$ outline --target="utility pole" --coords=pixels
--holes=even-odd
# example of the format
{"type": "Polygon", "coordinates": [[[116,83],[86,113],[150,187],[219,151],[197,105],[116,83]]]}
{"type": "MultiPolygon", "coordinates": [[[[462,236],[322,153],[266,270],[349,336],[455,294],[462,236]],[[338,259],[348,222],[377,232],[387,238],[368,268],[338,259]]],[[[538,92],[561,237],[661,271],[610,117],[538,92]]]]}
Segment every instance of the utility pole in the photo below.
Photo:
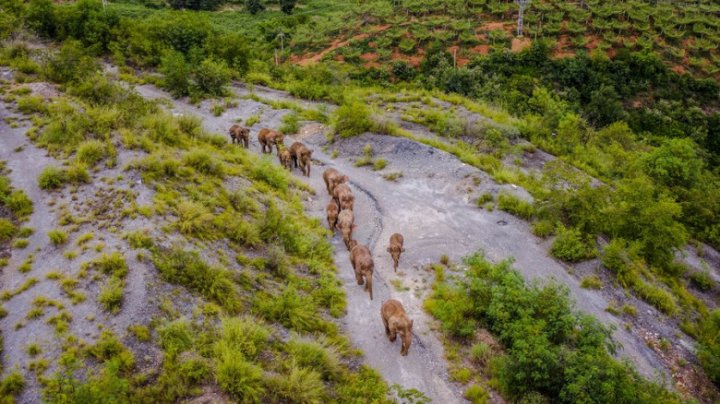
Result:
{"type": "Polygon", "coordinates": [[[522,38],[523,34],[524,14],[526,8],[531,2],[531,0],[515,0],[519,7],[519,12],[517,22],[517,36],[522,38]]]}

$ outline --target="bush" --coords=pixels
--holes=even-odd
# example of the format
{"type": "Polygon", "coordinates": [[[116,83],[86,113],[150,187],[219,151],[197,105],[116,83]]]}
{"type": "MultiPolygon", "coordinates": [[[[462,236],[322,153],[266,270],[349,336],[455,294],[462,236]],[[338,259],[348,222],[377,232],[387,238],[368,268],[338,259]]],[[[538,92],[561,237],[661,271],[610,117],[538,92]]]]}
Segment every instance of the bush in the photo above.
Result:
{"type": "Polygon", "coordinates": [[[33,203],[27,195],[21,190],[16,190],[9,195],[5,198],[4,203],[13,213],[15,215],[19,217],[25,217],[29,215],[33,212],[33,203]]]}
{"type": "Polygon", "coordinates": [[[193,347],[195,338],[195,333],[186,319],[182,318],[168,323],[158,329],[158,333],[161,345],[163,349],[172,354],[177,354],[189,350],[193,347]]]}
{"type": "Polygon", "coordinates": [[[690,274],[690,280],[693,285],[700,290],[704,292],[710,291],[713,288],[714,282],[708,271],[698,271],[690,274]]]}
{"type": "Polygon", "coordinates": [[[87,266],[92,269],[100,271],[104,274],[119,278],[123,278],[127,275],[128,266],[122,253],[116,252],[109,254],[104,254],[94,260],[87,263],[87,266]]]}
{"type": "Polygon", "coordinates": [[[47,78],[52,81],[61,84],[79,82],[85,79],[98,70],[98,65],[94,59],[86,55],[81,44],[75,41],[66,41],[57,53],[52,55],[45,66],[44,72],[47,78]]]}
{"type": "Polygon", "coordinates": [[[596,275],[590,275],[592,276],[587,276],[583,278],[581,282],[581,286],[582,288],[591,289],[601,289],[603,284],[602,285],[602,280],[596,275]]]}
{"type": "Polygon", "coordinates": [[[0,218],[0,243],[11,239],[16,233],[17,229],[15,225],[9,220],[4,218],[0,218]]]}
{"type": "Polygon", "coordinates": [[[23,376],[17,371],[13,371],[4,378],[0,384],[0,395],[6,397],[16,395],[20,393],[24,389],[25,385],[25,381],[23,376]]]}
{"type": "Polygon", "coordinates": [[[190,68],[187,63],[183,54],[177,51],[170,50],[165,53],[161,59],[159,70],[163,75],[162,87],[171,93],[175,97],[180,97],[189,95],[190,91],[190,68]]]}
{"type": "Polygon", "coordinates": [[[66,243],[68,239],[68,235],[65,231],[58,229],[53,229],[55,230],[51,230],[47,233],[49,238],[53,245],[57,246],[58,245],[66,243]]]}
{"type": "Polygon", "coordinates": [[[314,370],[320,374],[327,380],[333,379],[340,375],[342,369],[340,359],[337,351],[331,348],[327,348],[318,342],[310,340],[296,338],[289,341],[287,347],[289,353],[299,366],[314,370]]]}
{"type": "Polygon", "coordinates": [[[284,115],[282,119],[282,124],[280,128],[279,127],[280,132],[286,135],[291,135],[297,133],[299,129],[299,117],[297,113],[294,112],[284,115]]]}
{"type": "Polygon", "coordinates": [[[472,403],[475,404],[483,404],[489,402],[490,395],[482,386],[476,385],[471,385],[465,392],[464,397],[472,403]]]}
{"type": "Polygon", "coordinates": [[[387,162],[385,159],[379,158],[375,160],[373,164],[373,170],[378,171],[383,169],[387,166],[387,162]]]}
{"type": "Polygon", "coordinates": [[[77,159],[78,161],[91,167],[93,166],[107,156],[107,148],[104,142],[96,140],[89,140],[79,144],[77,151],[77,159]]]}
{"type": "Polygon", "coordinates": [[[221,339],[216,349],[229,349],[240,353],[245,357],[249,359],[254,359],[267,347],[271,332],[259,319],[248,316],[241,317],[227,317],[222,319],[222,328],[221,339]]]}
{"type": "Polygon", "coordinates": [[[218,61],[207,59],[202,61],[198,67],[194,69],[192,74],[193,80],[193,86],[192,91],[198,95],[223,96],[226,91],[225,86],[230,84],[232,73],[224,61],[218,61]]]}
{"type": "Polygon", "coordinates": [[[439,319],[443,329],[461,338],[474,338],[477,331],[475,324],[481,324],[498,337],[505,349],[506,354],[492,360],[490,364],[494,380],[509,399],[524,402],[531,399],[554,402],[606,402],[610,401],[647,403],[664,402],[680,403],[680,398],[656,384],[646,381],[626,363],[615,360],[612,356],[611,331],[589,316],[576,312],[568,296],[568,290],[556,284],[536,284],[526,286],[522,276],[510,267],[509,261],[496,264],[490,263],[481,255],[477,254],[464,259],[467,266],[466,278],[451,283],[439,282],[434,285],[433,294],[425,304],[431,314],[439,319]]]}
{"type": "Polygon", "coordinates": [[[101,289],[98,297],[98,301],[105,310],[116,314],[120,309],[123,298],[123,291],[125,284],[123,280],[113,275],[101,289]]]}
{"type": "Polygon", "coordinates": [[[315,371],[294,365],[292,365],[289,374],[275,376],[268,380],[269,390],[278,402],[318,403],[326,401],[326,396],[325,387],[319,373],[315,371]]]}
{"type": "Polygon", "coordinates": [[[532,230],[533,234],[539,237],[546,238],[550,236],[554,233],[555,227],[554,223],[552,221],[543,219],[533,222],[532,226],[532,230]]]}
{"type": "Polygon", "coordinates": [[[211,267],[201,260],[199,255],[195,252],[188,252],[178,247],[170,250],[161,250],[154,253],[152,260],[164,280],[174,284],[180,284],[219,304],[229,310],[234,311],[239,308],[240,302],[232,282],[231,274],[224,268],[211,267]]]}
{"type": "Polygon", "coordinates": [[[526,220],[529,220],[534,214],[534,208],[532,204],[510,194],[501,192],[498,196],[498,208],[502,210],[526,220]]]}
{"type": "Polygon", "coordinates": [[[183,161],[184,164],[193,168],[197,171],[204,174],[218,177],[222,177],[224,173],[223,164],[211,156],[210,154],[203,150],[195,149],[185,154],[183,161]]]}
{"type": "Polygon", "coordinates": [[[42,96],[25,96],[17,99],[17,107],[19,111],[27,115],[37,113],[47,113],[47,104],[45,100],[42,96]]]}
{"type": "Polygon", "coordinates": [[[265,394],[265,389],[262,369],[251,363],[246,360],[241,353],[234,351],[228,349],[221,353],[219,361],[216,368],[215,375],[218,384],[223,391],[229,394],[238,401],[247,403],[262,402],[265,394]]]}
{"type": "Polygon", "coordinates": [[[557,235],[550,249],[550,253],[557,258],[561,259],[568,262],[578,262],[595,256],[595,250],[589,246],[588,240],[584,239],[580,231],[574,228],[566,228],[562,225],[557,228],[557,235]]]}
{"type": "Polygon", "coordinates": [[[50,190],[55,190],[60,188],[65,184],[63,183],[67,180],[67,176],[65,171],[56,167],[50,166],[44,168],[38,178],[38,182],[41,189],[50,190]]]}
{"type": "Polygon", "coordinates": [[[355,136],[370,130],[372,126],[369,110],[365,104],[355,98],[347,100],[339,107],[334,111],[332,119],[333,126],[336,132],[342,137],[350,137],[355,136]]]}

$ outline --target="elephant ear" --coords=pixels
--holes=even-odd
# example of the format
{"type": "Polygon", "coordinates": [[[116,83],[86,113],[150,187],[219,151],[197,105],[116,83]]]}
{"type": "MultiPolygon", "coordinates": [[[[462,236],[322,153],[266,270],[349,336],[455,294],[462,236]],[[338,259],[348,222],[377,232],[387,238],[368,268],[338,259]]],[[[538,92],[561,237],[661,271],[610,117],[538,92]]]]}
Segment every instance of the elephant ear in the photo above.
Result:
{"type": "Polygon", "coordinates": [[[412,330],[414,322],[414,320],[410,320],[409,326],[409,330],[412,330]]]}
{"type": "Polygon", "coordinates": [[[405,252],[405,248],[401,248],[401,252],[405,252]]]}
{"type": "Polygon", "coordinates": [[[388,247],[387,250],[387,252],[391,253],[392,252],[390,247],[388,247]]]}

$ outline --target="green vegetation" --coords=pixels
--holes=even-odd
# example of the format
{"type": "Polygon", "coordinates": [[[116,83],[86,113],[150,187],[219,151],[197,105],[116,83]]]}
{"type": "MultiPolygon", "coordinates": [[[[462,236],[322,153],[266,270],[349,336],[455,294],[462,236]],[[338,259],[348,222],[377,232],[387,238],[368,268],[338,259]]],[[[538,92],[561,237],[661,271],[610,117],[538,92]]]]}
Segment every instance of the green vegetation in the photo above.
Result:
{"type": "Polygon", "coordinates": [[[48,237],[53,244],[57,246],[66,243],[68,239],[68,234],[63,230],[59,229],[55,229],[48,232],[48,237]]]}
{"type": "MultiPolygon", "coordinates": [[[[506,354],[496,354],[486,360],[487,348],[474,344],[473,357],[488,364],[481,367],[503,394],[514,400],[530,399],[569,402],[587,401],[602,402],[613,400],[640,402],[681,402],[679,398],[655,384],[644,380],[628,365],[613,359],[614,346],[607,330],[595,320],[574,310],[565,289],[555,284],[526,286],[521,276],[511,268],[509,262],[491,264],[480,253],[466,258],[466,277],[452,282],[436,281],[432,296],[426,302],[426,309],[441,322],[442,329],[450,339],[466,343],[472,340],[480,326],[496,335],[506,354]]],[[[481,393],[474,387],[471,396],[481,393]]]]}

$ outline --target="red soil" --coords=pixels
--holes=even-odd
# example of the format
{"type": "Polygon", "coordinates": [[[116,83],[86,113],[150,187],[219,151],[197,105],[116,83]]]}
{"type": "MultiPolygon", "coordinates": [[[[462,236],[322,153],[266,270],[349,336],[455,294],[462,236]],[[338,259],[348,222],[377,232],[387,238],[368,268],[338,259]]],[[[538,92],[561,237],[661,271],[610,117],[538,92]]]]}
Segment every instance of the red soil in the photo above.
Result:
{"type": "Polygon", "coordinates": [[[372,34],[381,32],[389,28],[389,24],[376,26],[371,28],[368,33],[362,33],[345,40],[334,40],[331,46],[313,55],[306,55],[299,57],[291,57],[290,61],[298,64],[301,66],[306,66],[317,63],[325,56],[331,52],[350,43],[352,41],[366,39],[372,34]]]}
{"type": "Polygon", "coordinates": [[[511,47],[511,51],[516,53],[521,51],[530,47],[531,43],[531,39],[526,37],[520,38],[516,38],[518,37],[512,39],[511,47]]]}

